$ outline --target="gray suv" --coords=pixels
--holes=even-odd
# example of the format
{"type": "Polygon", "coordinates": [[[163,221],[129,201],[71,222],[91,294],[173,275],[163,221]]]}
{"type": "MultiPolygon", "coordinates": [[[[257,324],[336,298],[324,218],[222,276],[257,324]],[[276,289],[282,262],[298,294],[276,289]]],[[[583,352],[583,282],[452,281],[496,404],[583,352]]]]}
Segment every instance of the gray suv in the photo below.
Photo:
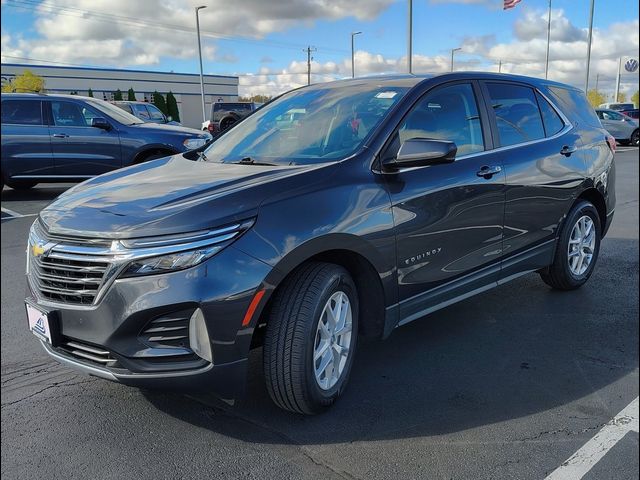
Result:
{"type": "Polygon", "coordinates": [[[60,182],[79,181],[123,167],[201,147],[211,139],[211,134],[180,126],[146,123],[117,107],[104,101],[93,98],[67,95],[21,94],[1,94],[1,174],[2,188],[5,184],[15,189],[28,189],[41,182],[60,182]]]}
{"type": "Polygon", "coordinates": [[[639,129],[637,120],[635,120],[617,111],[606,109],[596,109],[597,114],[603,127],[621,144],[639,146],[639,129]]]}

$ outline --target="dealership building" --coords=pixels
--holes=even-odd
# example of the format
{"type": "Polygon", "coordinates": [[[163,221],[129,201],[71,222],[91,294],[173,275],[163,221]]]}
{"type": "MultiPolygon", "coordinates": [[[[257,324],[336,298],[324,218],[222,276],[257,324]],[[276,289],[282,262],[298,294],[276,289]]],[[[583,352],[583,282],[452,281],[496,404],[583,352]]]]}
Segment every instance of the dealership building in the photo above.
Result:
{"type": "MultiPolygon", "coordinates": [[[[72,92],[85,96],[91,88],[94,97],[109,101],[113,99],[114,93],[119,89],[123,94],[123,98],[127,99],[127,91],[132,87],[138,101],[152,102],[152,94],[156,91],[164,95],[171,91],[177,99],[181,123],[186,126],[200,128],[202,121],[202,111],[200,77],[196,74],[134,70],[73,67],[1,63],[2,84],[26,70],[44,78],[47,93],[61,93],[68,94],[72,92]]],[[[223,101],[238,101],[238,76],[204,75],[204,83],[207,116],[211,113],[211,103],[223,101]]]]}

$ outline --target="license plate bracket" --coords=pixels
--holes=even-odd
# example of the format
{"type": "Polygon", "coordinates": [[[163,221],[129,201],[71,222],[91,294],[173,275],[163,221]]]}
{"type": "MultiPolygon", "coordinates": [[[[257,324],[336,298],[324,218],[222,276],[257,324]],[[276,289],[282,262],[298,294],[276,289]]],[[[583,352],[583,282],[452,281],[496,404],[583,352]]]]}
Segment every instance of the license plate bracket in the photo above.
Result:
{"type": "Polygon", "coordinates": [[[53,311],[46,311],[25,301],[25,306],[27,315],[29,330],[39,339],[46,342],[55,347],[60,344],[60,335],[59,322],[57,312],[53,311]]]}

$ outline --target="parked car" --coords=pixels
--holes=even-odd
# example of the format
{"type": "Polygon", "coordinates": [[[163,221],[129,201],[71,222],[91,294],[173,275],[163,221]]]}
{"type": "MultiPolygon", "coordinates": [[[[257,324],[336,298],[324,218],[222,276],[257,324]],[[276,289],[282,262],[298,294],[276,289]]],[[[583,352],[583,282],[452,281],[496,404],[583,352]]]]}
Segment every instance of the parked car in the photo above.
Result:
{"type": "MultiPolygon", "coordinates": [[[[580,90],[564,84],[520,76],[459,72],[432,77],[396,76],[322,83],[291,91],[274,100],[217,139],[196,156],[191,151],[106,174],[77,185],[41,211],[29,234],[27,311],[31,330],[54,359],[93,375],[135,386],[212,391],[228,400],[242,396],[250,349],[262,345],[264,377],[270,397],[283,409],[306,414],[322,412],[346,389],[360,337],[386,339],[395,328],[533,271],[555,290],[579,289],[594,272],[601,242],[611,224],[615,207],[615,144],[580,90]],[[281,120],[294,116],[297,126],[281,120]]],[[[485,294],[475,300],[481,309],[485,294]]]]}
{"type": "Polygon", "coordinates": [[[209,121],[203,122],[202,129],[212,133],[224,131],[246,117],[261,106],[262,104],[250,102],[217,102],[212,104],[211,117],[209,121]]]}
{"type": "Polygon", "coordinates": [[[113,101],[112,103],[127,112],[133,115],[147,123],[154,123],[176,125],[182,125],[178,122],[174,121],[171,116],[167,117],[159,108],[154,105],[147,102],[129,101],[113,101]]]}
{"type": "Polygon", "coordinates": [[[600,104],[598,108],[600,109],[620,111],[627,110],[631,110],[635,108],[635,105],[632,103],[603,103],[605,104],[600,104]]]}
{"type": "Polygon", "coordinates": [[[621,144],[638,146],[640,142],[639,130],[637,121],[617,111],[601,109],[596,109],[596,112],[604,128],[621,144]]]}
{"type": "Polygon", "coordinates": [[[621,110],[620,112],[629,117],[636,120],[640,119],[640,110],[638,109],[633,109],[629,110],[621,110]]]}
{"type": "Polygon", "coordinates": [[[182,152],[202,146],[211,138],[210,134],[179,126],[145,123],[136,117],[109,103],[98,99],[73,95],[21,94],[8,93],[1,96],[1,168],[2,188],[6,184],[15,189],[28,189],[41,182],[66,182],[83,180],[115,169],[182,152]]]}

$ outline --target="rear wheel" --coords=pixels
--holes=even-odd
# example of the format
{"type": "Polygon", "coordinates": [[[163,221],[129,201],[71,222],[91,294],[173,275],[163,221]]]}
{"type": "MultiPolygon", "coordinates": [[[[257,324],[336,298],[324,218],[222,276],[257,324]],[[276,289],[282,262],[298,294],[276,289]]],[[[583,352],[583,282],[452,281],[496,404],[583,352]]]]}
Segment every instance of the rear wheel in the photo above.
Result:
{"type": "Polygon", "coordinates": [[[553,263],[541,276],[544,282],[556,289],[565,290],[571,290],[581,287],[591,275],[595,266],[598,257],[601,237],[601,228],[599,216],[596,209],[590,202],[580,201],[571,211],[563,227],[557,246],[553,263]]]}
{"type": "Polygon", "coordinates": [[[32,181],[14,180],[13,181],[9,181],[5,184],[15,190],[19,190],[21,191],[30,189],[37,185],[37,182],[32,181]]]}
{"type": "Polygon", "coordinates": [[[639,130],[635,130],[632,134],[630,141],[631,145],[638,146],[640,145],[640,132],[639,130]]]}
{"type": "Polygon", "coordinates": [[[232,127],[236,122],[236,120],[232,118],[226,118],[220,121],[220,131],[224,131],[232,127]]]}
{"type": "Polygon", "coordinates": [[[270,310],[263,352],[263,365],[267,388],[273,401],[282,408],[296,413],[309,414],[320,413],[334,403],[346,387],[353,361],[357,342],[358,316],[358,301],[356,288],[348,272],[342,267],[333,264],[313,262],[305,265],[296,271],[277,292],[270,310]]]}

